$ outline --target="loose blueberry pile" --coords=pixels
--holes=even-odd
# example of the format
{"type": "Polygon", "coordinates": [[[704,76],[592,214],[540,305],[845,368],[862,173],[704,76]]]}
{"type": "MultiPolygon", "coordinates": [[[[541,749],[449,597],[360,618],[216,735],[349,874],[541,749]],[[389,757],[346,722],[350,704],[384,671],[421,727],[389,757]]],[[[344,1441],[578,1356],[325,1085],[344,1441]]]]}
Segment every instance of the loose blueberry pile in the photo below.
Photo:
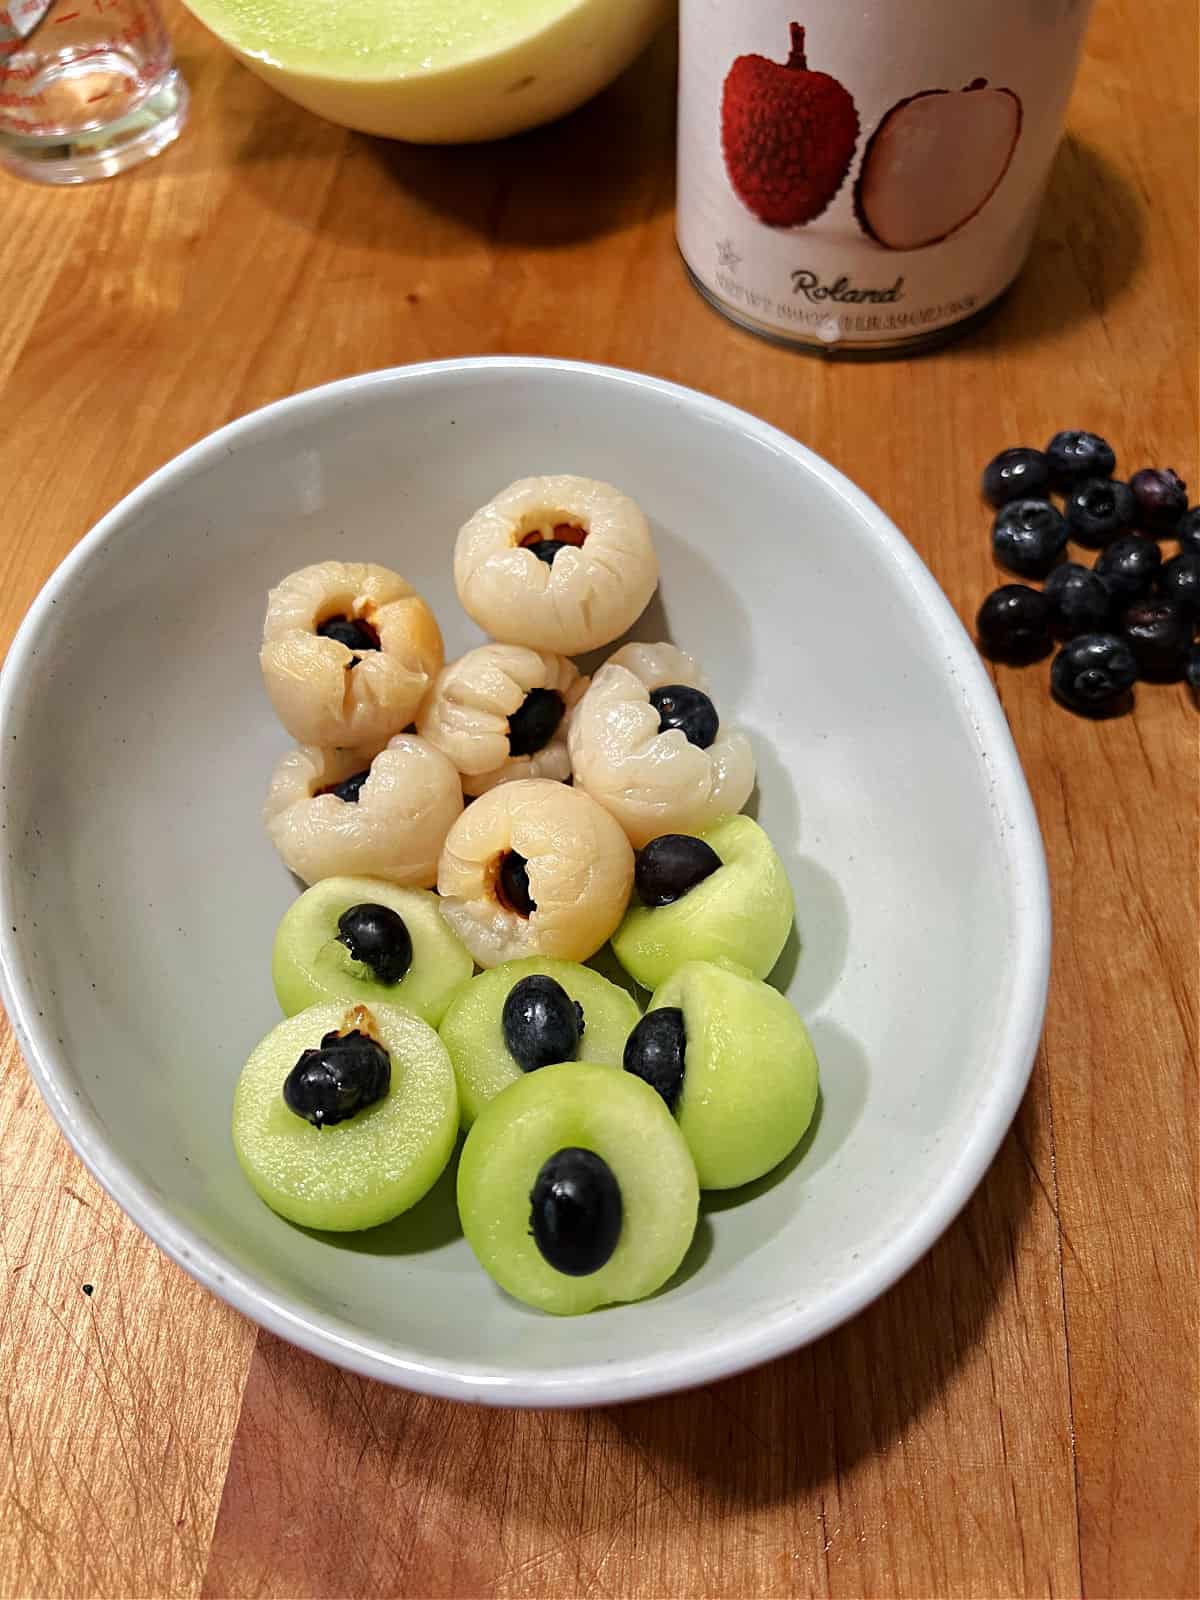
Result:
{"type": "Polygon", "coordinates": [[[977,617],[977,634],[984,654],[1016,665],[1042,659],[1058,640],[1060,647],[1051,665],[1051,688],[1059,702],[1082,715],[1105,715],[1125,708],[1135,681],[1186,681],[1200,691],[1200,506],[1188,507],[1187,486],[1171,468],[1144,468],[1126,482],[1115,478],[1116,454],[1107,441],[1092,433],[1071,430],[1057,433],[1042,452],[1024,446],[1004,450],[983,469],[983,495],[996,510],[991,543],[997,564],[1023,578],[1044,579],[1042,590],[1021,582],[1001,585],[985,598],[977,617]],[[1100,551],[1093,564],[1062,559],[1070,541],[1100,551]],[[1159,539],[1176,540],[1180,549],[1165,560],[1159,539]],[[1051,501],[1052,492],[1062,496],[1062,510],[1051,501]]]}

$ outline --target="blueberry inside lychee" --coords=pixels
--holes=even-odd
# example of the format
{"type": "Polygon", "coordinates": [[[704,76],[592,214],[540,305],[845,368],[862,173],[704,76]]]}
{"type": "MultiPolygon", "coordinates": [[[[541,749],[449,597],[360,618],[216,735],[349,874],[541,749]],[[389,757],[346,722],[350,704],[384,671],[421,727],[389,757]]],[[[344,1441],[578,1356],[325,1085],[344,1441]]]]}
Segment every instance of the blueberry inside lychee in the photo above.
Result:
{"type": "Polygon", "coordinates": [[[686,1035],[683,1010],[677,1007],[663,1007],[647,1013],[630,1034],[624,1052],[623,1065],[625,1070],[642,1079],[660,1095],[670,1110],[674,1110],[683,1082],[685,1067],[686,1035]]]}
{"type": "Polygon", "coordinates": [[[330,794],[347,803],[358,804],[361,790],[370,775],[369,767],[351,775],[337,784],[329,786],[318,791],[319,794],[330,794]]]}
{"type": "Polygon", "coordinates": [[[696,748],[707,749],[715,742],[719,728],[719,718],[712,701],[704,692],[688,685],[670,684],[653,689],[649,695],[650,704],[659,712],[660,732],[678,729],[696,748]]]}
{"type": "Polygon", "coordinates": [[[575,524],[560,522],[553,525],[551,536],[547,538],[540,529],[526,535],[521,541],[521,547],[527,549],[545,564],[552,565],[557,555],[565,548],[580,548],[588,538],[587,530],[575,524]]]}
{"type": "Polygon", "coordinates": [[[368,966],[378,981],[389,986],[398,983],[410,969],[413,958],[413,942],[403,918],[389,907],[377,903],[369,902],[351,906],[338,919],[338,940],[348,951],[352,958],[368,966]]]}
{"type": "Polygon", "coordinates": [[[608,1163],[593,1151],[578,1147],[567,1147],[552,1154],[542,1166],[530,1194],[530,1231],[540,1252],[551,1268],[570,1276],[586,1276],[599,1270],[612,1256],[620,1236],[623,1218],[623,1205],[620,1187],[608,1163]]]}
{"type": "Polygon", "coordinates": [[[528,918],[536,909],[536,903],[531,896],[528,874],[527,859],[515,851],[507,851],[500,860],[496,883],[497,898],[504,907],[522,917],[528,918]]]}
{"type": "Polygon", "coordinates": [[[575,1059],[585,1025],[582,1005],[571,999],[562,985],[548,975],[533,974],[517,982],[507,995],[502,1012],[502,1028],[507,1049],[524,1072],[535,1071],[553,1063],[575,1059]]]}
{"type": "Polygon", "coordinates": [[[676,902],[723,866],[721,858],[705,840],[691,835],[665,834],[650,841],[636,856],[635,885],[644,906],[659,908],[676,902]]]}
{"type": "Polygon", "coordinates": [[[304,1050],[285,1080],[282,1089],[284,1101],[295,1114],[307,1120],[319,1129],[348,1119],[386,1094],[390,1084],[390,1056],[381,1045],[357,1028],[346,1033],[331,1031],[322,1036],[319,1048],[304,1050]]]}
{"type": "Polygon", "coordinates": [[[544,748],[552,739],[562,720],[565,709],[563,698],[556,690],[536,687],[527,694],[521,706],[509,718],[509,744],[511,754],[515,757],[529,756],[544,748]]]}
{"type": "MultiPolygon", "coordinates": [[[[344,614],[337,614],[326,619],[319,624],[316,630],[318,636],[332,639],[354,652],[377,651],[382,647],[379,636],[375,629],[363,619],[349,617],[344,614]]],[[[356,654],[348,665],[351,669],[358,664],[359,658],[356,654]]]]}

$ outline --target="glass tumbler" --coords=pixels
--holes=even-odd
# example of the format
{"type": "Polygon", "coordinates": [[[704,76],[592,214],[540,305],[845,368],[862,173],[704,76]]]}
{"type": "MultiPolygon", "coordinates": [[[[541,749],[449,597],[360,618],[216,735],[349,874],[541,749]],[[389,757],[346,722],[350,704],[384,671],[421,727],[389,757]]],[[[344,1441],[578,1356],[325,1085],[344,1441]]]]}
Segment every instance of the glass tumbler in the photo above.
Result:
{"type": "Polygon", "coordinates": [[[187,115],[188,89],[173,62],[169,36],[154,0],[0,0],[0,166],[22,177],[53,184],[75,184],[113,175],[161,151],[178,136],[187,115]]]}

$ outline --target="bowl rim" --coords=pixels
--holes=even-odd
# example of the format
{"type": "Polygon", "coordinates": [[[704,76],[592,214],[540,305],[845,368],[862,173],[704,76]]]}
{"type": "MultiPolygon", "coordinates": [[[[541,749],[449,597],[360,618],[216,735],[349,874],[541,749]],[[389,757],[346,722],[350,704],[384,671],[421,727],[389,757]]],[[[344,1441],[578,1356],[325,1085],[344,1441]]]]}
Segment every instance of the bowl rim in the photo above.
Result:
{"type": "MultiPolygon", "coordinates": [[[[164,489],[217,461],[265,426],[361,400],[373,392],[429,379],[482,374],[539,375],[562,381],[583,378],[654,392],[712,423],[756,440],[816,477],[869,527],[940,642],[988,769],[1013,898],[1012,998],[993,1051],[998,1068],[984,1090],[968,1136],[942,1171],[923,1208],[880,1250],[860,1262],[836,1290],[821,1299],[819,1312],[795,1303],[732,1333],[677,1352],[583,1364],[551,1374],[514,1374],[480,1363],[466,1368],[380,1347],[340,1320],[313,1311],[301,1298],[271,1292],[186,1225],[117,1157],[91,1109],[69,1087],[73,1070],[35,1008],[24,958],[0,931],[0,993],[28,1070],[72,1149],[125,1214],[188,1274],[264,1329],[357,1373],[431,1396],[513,1407],[570,1407],[607,1404],[687,1389],[738,1373],[810,1343],[857,1314],[904,1275],[950,1225],[978,1185],[1012,1122],[1030,1077],[1044,1019],[1050,964],[1051,915],[1046,859],[1036,813],[1008,724],[991,680],[966,631],[930,571],[884,512],[838,470],[796,439],[725,401],[654,376],[597,364],[541,357],[480,356],[404,365],[359,374],[295,393],[245,414],[205,436],[162,465],[104,515],[51,574],[18,629],[0,673],[0,734],[7,733],[16,714],[17,687],[34,668],[31,655],[53,604],[109,540],[164,489]]],[[[11,926],[14,867],[0,854],[0,930],[11,926]]],[[[11,823],[12,798],[0,791],[0,824],[11,823]]]]}

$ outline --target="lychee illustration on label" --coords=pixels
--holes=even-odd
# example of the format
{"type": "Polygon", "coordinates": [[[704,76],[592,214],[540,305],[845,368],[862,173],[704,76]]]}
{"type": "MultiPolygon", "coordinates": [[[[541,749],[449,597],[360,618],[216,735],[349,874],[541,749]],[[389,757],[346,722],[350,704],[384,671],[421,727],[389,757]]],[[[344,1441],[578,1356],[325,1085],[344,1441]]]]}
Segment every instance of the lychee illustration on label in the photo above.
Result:
{"type": "Polygon", "coordinates": [[[785,63],[757,54],[743,54],[734,60],[724,80],[721,109],[721,137],[726,170],[733,189],[747,209],[762,222],[774,228],[795,228],[811,222],[825,211],[847,178],[859,136],[859,120],[853,97],[839,81],[827,73],[808,69],[803,26],[790,24],[791,50],[785,63]]]}
{"type": "Polygon", "coordinates": [[[862,228],[876,243],[891,250],[914,251],[947,239],[978,215],[999,186],[1012,161],[1021,133],[1023,117],[1021,99],[1009,88],[992,88],[980,77],[960,91],[927,90],[899,101],[883,116],[866,144],[854,192],[855,213],[862,228]]]}

